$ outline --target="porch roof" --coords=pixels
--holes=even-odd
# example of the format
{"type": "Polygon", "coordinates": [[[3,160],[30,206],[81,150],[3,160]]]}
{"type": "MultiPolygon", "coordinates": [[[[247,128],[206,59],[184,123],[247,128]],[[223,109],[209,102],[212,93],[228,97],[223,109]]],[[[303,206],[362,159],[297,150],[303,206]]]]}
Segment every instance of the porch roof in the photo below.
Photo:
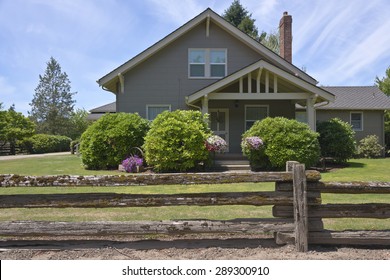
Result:
{"type": "Polygon", "coordinates": [[[209,99],[232,100],[282,100],[304,100],[308,98],[313,98],[318,103],[326,101],[332,102],[336,99],[333,94],[322,88],[318,87],[271,64],[263,60],[260,60],[240,70],[188,96],[187,99],[188,103],[193,104],[205,97],[209,99]],[[237,82],[240,83],[240,90],[237,92],[222,92],[223,89],[237,82]],[[242,87],[242,82],[243,78],[247,78],[248,87],[247,92],[243,92],[242,87]],[[260,81],[265,83],[266,90],[260,93],[260,81]],[[273,76],[274,85],[270,84],[269,74],[273,76]],[[255,80],[257,84],[256,88],[252,92],[252,84],[255,80]],[[276,89],[281,84],[282,91],[276,89]],[[272,86],[274,92],[269,92],[272,86]],[[262,80],[259,79],[264,76],[262,80]]]}

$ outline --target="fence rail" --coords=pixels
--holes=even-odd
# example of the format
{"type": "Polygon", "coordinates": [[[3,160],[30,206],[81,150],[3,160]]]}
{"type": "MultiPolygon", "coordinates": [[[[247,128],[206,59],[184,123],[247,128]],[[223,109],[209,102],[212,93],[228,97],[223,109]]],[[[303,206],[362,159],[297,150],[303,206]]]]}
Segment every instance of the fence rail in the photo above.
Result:
{"type": "MultiPolygon", "coordinates": [[[[306,171],[303,164],[289,162],[287,172],[253,173],[253,177],[249,178],[250,174],[244,175],[231,174],[235,182],[239,182],[238,178],[246,182],[275,182],[275,191],[253,192],[236,192],[165,194],[128,194],[106,193],[56,194],[47,194],[33,195],[29,194],[11,195],[0,195],[0,208],[64,208],[68,207],[79,208],[131,207],[153,207],[186,205],[207,206],[232,205],[252,205],[256,206],[273,205],[272,210],[274,218],[264,219],[239,219],[223,221],[198,219],[194,220],[113,222],[56,222],[14,221],[0,222],[0,236],[102,236],[125,235],[166,234],[208,233],[250,233],[271,232],[275,233],[275,239],[278,244],[294,242],[298,251],[308,251],[308,244],[339,244],[390,245],[390,231],[349,231],[337,232],[324,230],[322,218],[343,218],[348,217],[385,219],[390,218],[390,204],[384,203],[344,204],[322,204],[321,193],[357,194],[362,193],[377,193],[390,194],[390,183],[360,182],[320,182],[319,173],[314,171],[306,171]]],[[[167,182],[175,175],[153,176],[167,182]]],[[[56,185],[56,180],[52,179],[44,182],[56,185]]],[[[189,175],[185,177],[193,182],[195,177],[189,175]]],[[[212,177],[216,174],[206,174],[203,179],[212,177]]],[[[223,178],[227,180],[230,174],[224,174],[223,178]]],[[[121,177],[120,181],[126,184],[125,180],[121,177]]],[[[217,179],[210,182],[220,183],[217,179]]],[[[3,186],[8,185],[3,180],[3,186]]]]}

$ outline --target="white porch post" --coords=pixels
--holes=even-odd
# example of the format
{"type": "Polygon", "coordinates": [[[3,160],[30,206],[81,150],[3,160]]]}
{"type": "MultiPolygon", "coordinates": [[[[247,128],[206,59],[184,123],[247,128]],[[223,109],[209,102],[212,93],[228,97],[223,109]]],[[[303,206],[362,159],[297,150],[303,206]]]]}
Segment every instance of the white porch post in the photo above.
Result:
{"type": "Polygon", "coordinates": [[[204,114],[208,113],[208,95],[205,95],[202,99],[202,113],[204,114]]]}
{"type": "Polygon", "coordinates": [[[314,107],[315,102],[314,98],[308,98],[306,101],[306,108],[307,118],[308,124],[313,131],[316,131],[316,113],[314,107]]]}

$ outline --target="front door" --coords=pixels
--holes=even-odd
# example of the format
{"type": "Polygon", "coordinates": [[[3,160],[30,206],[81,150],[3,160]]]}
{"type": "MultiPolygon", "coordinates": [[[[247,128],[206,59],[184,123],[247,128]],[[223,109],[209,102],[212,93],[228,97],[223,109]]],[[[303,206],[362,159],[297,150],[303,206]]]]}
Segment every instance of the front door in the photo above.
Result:
{"type": "Polygon", "coordinates": [[[228,148],[226,152],[229,152],[229,109],[209,109],[210,119],[211,130],[215,133],[214,134],[219,136],[225,140],[228,145],[228,148]]]}

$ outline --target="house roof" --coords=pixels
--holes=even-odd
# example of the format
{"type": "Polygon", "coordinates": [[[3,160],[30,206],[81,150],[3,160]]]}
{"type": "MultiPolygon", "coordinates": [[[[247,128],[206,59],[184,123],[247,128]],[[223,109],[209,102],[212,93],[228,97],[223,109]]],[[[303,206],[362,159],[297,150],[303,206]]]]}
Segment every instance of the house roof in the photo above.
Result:
{"type": "Polygon", "coordinates": [[[333,87],[321,87],[336,96],[335,102],[330,103],[324,106],[318,107],[317,110],[390,110],[390,97],[384,94],[378,87],[374,86],[335,86],[333,87]]]}
{"type": "Polygon", "coordinates": [[[119,79],[125,73],[153,55],[154,54],[174,41],[178,38],[192,29],[205,20],[210,20],[251,48],[258,52],[260,54],[266,59],[272,62],[279,67],[281,67],[292,74],[303,79],[308,82],[313,84],[317,84],[316,80],[303,71],[287,61],[277,54],[252,38],[228,22],[223,18],[209,8],[188,22],[147,49],[101,78],[97,81],[99,85],[115,93],[116,88],[115,84],[119,79]]]}
{"type": "MultiPolygon", "coordinates": [[[[255,94],[251,93],[246,96],[242,93],[234,95],[235,99],[240,97],[244,98],[259,99],[271,99],[279,97],[287,99],[302,99],[307,98],[306,95],[317,95],[317,102],[331,101],[335,101],[335,96],[325,89],[312,84],[275,66],[263,60],[260,60],[239,70],[192,94],[188,96],[188,103],[194,103],[204,96],[213,93],[246,75],[251,72],[260,69],[265,69],[288,81],[292,84],[301,89],[299,93],[271,93],[267,94],[263,93],[259,94],[255,94]]],[[[212,99],[211,96],[208,98],[212,99]]]]}
{"type": "Polygon", "coordinates": [[[106,113],[115,113],[116,111],[116,102],[111,102],[113,103],[106,104],[102,106],[95,108],[91,110],[90,111],[91,114],[106,113]]]}

